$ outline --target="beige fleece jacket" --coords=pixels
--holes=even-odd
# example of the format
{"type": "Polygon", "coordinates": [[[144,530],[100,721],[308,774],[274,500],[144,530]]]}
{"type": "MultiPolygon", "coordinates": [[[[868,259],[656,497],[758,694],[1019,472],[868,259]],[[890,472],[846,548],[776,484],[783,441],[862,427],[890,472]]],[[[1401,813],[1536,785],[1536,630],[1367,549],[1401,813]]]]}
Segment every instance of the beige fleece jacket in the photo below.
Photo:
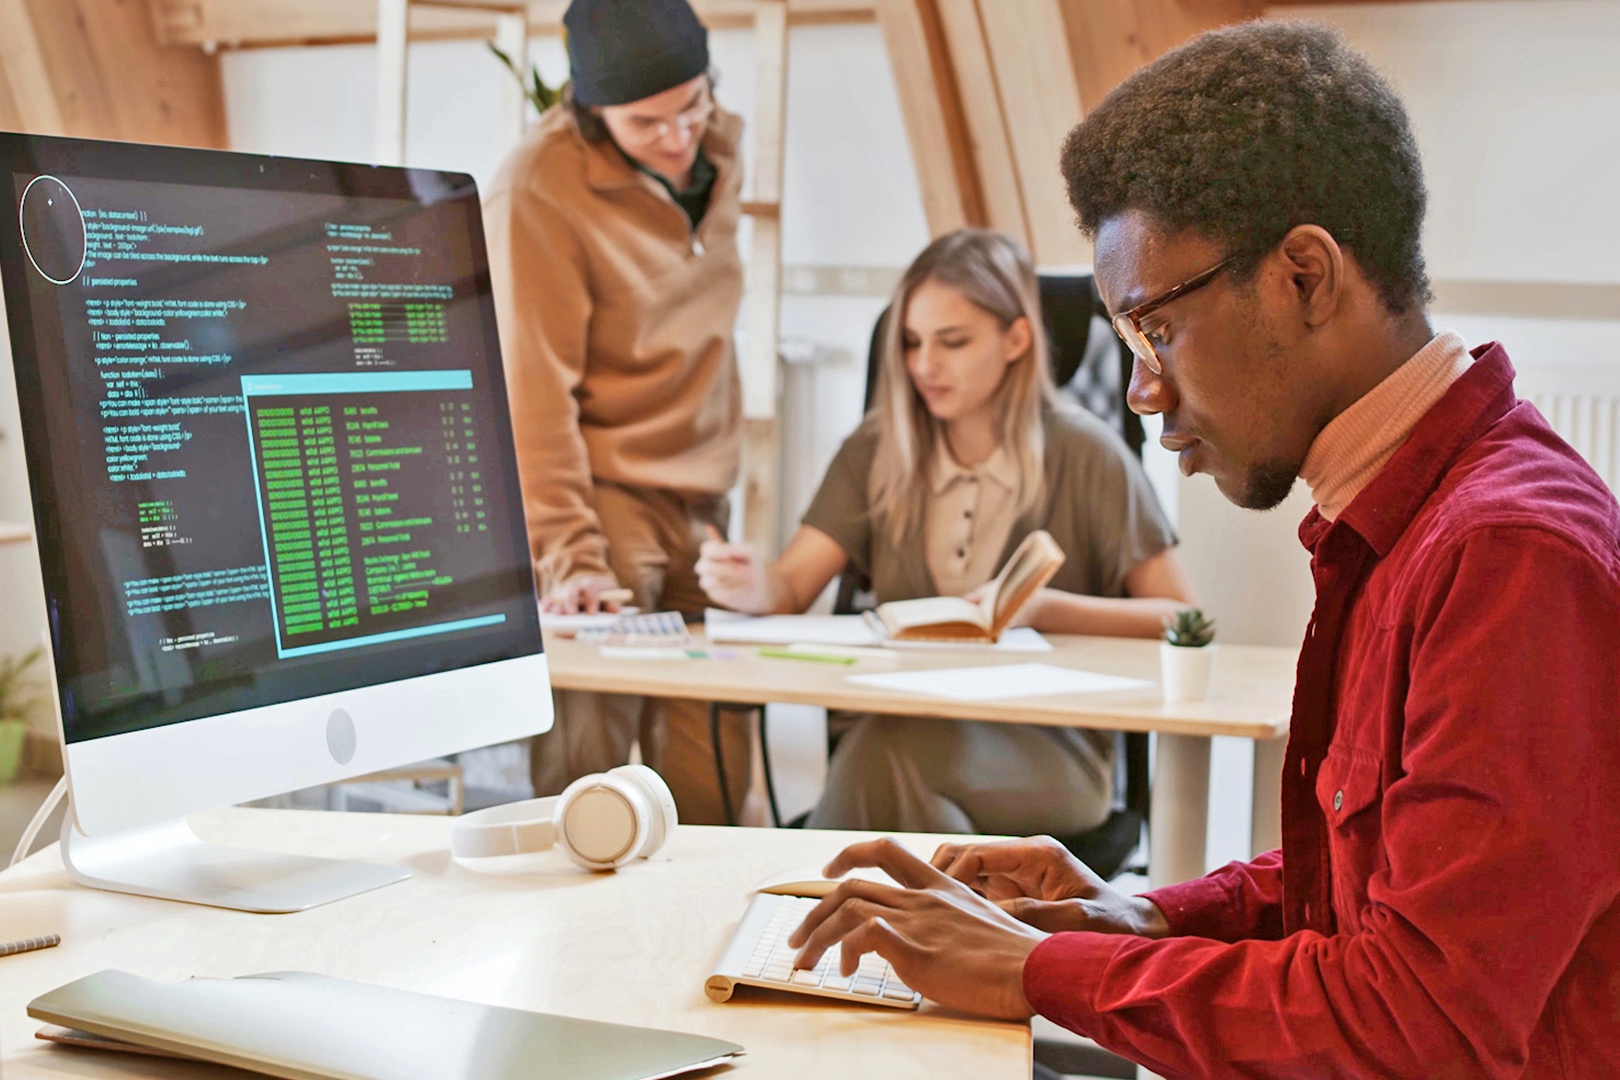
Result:
{"type": "Polygon", "coordinates": [[[736,235],[740,211],[739,117],[717,109],[702,144],[717,173],[710,204],[697,231],[659,182],[634,168],[614,145],[586,143],[568,110],[557,106],[549,111],[502,164],[483,199],[486,238],[532,552],[544,590],[582,573],[606,574],[608,543],[593,503],[598,481],[708,496],[728,491],[737,479],[742,400],[732,337],[744,282],[736,235]]]}

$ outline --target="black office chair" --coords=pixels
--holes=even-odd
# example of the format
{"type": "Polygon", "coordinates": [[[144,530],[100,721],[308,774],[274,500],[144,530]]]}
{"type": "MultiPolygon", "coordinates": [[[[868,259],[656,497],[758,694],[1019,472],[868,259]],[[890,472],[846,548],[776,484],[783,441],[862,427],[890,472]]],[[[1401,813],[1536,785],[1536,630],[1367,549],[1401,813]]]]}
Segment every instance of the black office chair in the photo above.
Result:
{"type": "MultiPolygon", "coordinates": [[[[1075,856],[1106,880],[1119,873],[1140,843],[1150,806],[1149,743],[1147,732],[1123,733],[1124,751],[1123,803],[1100,827],[1083,834],[1058,838],[1075,856]]],[[[1075,378],[1087,351],[1094,315],[1107,316],[1091,275],[1042,276],[1039,280],[1043,316],[1048,334],[1054,384],[1066,388],[1075,378]]],[[[1133,359],[1126,344],[1111,333],[1119,370],[1117,411],[1110,415],[1094,410],[1118,430],[1134,454],[1140,455],[1145,436],[1140,418],[1125,407],[1124,388],[1128,387],[1133,359]]],[[[834,606],[835,613],[850,614],[872,607],[871,584],[851,568],[842,575],[834,606]]],[[[889,309],[885,310],[874,327],[869,349],[865,402],[869,410],[874,397],[879,366],[878,358],[889,309]]],[[[836,742],[836,734],[829,732],[829,753],[836,742]]],[[[1082,404],[1093,404],[1096,399],[1082,394],[1082,404]]]]}

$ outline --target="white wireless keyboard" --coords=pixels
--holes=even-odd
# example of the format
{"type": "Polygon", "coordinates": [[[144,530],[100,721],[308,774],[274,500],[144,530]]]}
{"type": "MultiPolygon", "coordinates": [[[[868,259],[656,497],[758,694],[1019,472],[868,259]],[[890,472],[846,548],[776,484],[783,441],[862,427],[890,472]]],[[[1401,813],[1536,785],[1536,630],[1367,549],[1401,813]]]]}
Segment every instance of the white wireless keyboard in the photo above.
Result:
{"type": "Polygon", "coordinates": [[[906,1009],[917,1009],[922,996],[900,981],[888,963],[872,952],[864,955],[854,976],[841,976],[839,947],[828,949],[814,969],[793,970],[792,964],[797,952],[786,943],[789,936],[818,903],[818,899],[761,893],[755,896],[704,988],[708,996],[719,1003],[729,1000],[738,984],[906,1009]]]}

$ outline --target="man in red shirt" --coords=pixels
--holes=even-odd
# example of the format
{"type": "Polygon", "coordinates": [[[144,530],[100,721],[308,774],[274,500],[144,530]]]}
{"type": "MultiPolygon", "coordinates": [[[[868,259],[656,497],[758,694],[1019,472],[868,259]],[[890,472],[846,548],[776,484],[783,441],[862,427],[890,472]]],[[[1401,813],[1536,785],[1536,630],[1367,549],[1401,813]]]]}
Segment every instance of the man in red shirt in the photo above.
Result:
{"type": "Polygon", "coordinates": [[[1318,503],[1299,530],[1310,556],[1318,600],[1301,652],[1283,781],[1283,849],[1141,897],[1120,895],[1048,838],[942,847],[928,866],[886,839],[849,848],[826,871],[880,865],[906,888],[846,881],[795,932],[804,966],[840,940],[845,969],[873,950],[927,998],[980,1014],[1021,1019],[1037,1012],[1169,1077],[1620,1077],[1620,509],[1601,481],[1512,389],[1513,369],[1499,344],[1467,351],[1455,335],[1431,331],[1419,235],[1426,197],[1416,148],[1400,100],[1366,61],[1321,27],[1255,22],[1204,36],[1127,79],[1069,137],[1062,164],[1081,225],[1095,237],[1098,284],[1136,358],[1131,407],[1164,416],[1163,443],[1242,507],[1274,508],[1302,476],[1318,503]]]}

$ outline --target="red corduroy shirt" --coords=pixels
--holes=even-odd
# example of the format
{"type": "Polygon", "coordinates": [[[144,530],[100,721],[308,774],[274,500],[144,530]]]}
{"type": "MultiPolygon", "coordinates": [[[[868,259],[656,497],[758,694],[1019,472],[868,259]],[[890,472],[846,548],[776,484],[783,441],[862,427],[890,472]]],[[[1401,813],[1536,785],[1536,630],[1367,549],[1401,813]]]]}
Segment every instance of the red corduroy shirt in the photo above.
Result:
{"type": "Polygon", "coordinates": [[[1488,345],[1335,523],[1312,511],[1299,530],[1310,555],[1318,600],[1300,656],[1283,787],[1283,849],[1148,895],[1165,912],[1173,936],[1160,941],[1087,933],[1054,934],[1031,954],[1023,971],[1026,997],[1041,1014],[1169,1077],[1620,1078],[1620,507],[1598,477],[1512,389],[1513,369],[1500,345],[1488,345]]]}

